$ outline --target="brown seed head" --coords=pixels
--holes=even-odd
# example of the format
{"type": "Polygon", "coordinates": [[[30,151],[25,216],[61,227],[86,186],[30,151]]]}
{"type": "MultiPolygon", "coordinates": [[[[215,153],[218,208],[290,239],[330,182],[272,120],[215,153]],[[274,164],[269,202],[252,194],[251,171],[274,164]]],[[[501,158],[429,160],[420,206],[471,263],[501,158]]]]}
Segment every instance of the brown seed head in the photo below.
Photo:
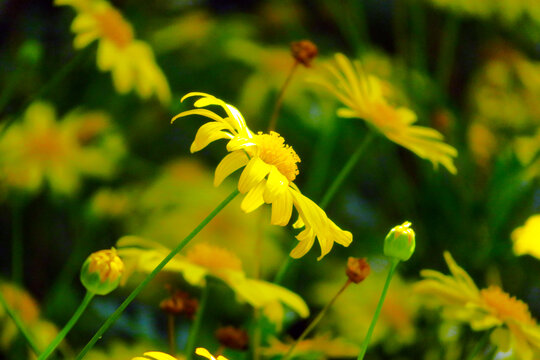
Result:
{"type": "Polygon", "coordinates": [[[217,329],[215,335],[221,345],[227,348],[238,350],[246,350],[248,346],[249,340],[248,335],[246,331],[242,329],[236,328],[232,326],[225,326],[217,329]]]}
{"type": "Polygon", "coordinates": [[[351,281],[355,283],[360,283],[369,275],[370,271],[370,266],[366,259],[367,258],[359,258],[349,257],[348,260],[346,270],[346,274],[351,281]]]}
{"type": "Polygon", "coordinates": [[[309,68],[312,60],[316,57],[318,53],[318,49],[316,45],[312,42],[308,40],[300,40],[302,41],[292,42],[291,45],[291,52],[293,57],[300,63],[309,68]]]}
{"type": "Polygon", "coordinates": [[[170,297],[165,299],[161,301],[160,306],[161,310],[167,313],[174,315],[185,314],[187,317],[192,318],[197,309],[198,303],[197,299],[190,298],[188,293],[176,290],[176,291],[172,292],[170,297]]]}

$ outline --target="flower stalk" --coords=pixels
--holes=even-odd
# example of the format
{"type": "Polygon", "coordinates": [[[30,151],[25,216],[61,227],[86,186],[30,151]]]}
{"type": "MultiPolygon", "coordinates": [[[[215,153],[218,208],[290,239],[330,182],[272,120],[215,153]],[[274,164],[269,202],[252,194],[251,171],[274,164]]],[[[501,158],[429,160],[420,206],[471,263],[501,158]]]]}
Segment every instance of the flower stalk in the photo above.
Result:
{"type": "Polygon", "coordinates": [[[190,360],[193,358],[193,354],[195,350],[195,347],[202,323],[202,321],[208,300],[210,289],[209,283],[209,279],[206,279],[207,283],[203,288],[201,299],[191,328],[189,332],[189,338],[188,336],[185,352],[186,360],[190,360]]]}

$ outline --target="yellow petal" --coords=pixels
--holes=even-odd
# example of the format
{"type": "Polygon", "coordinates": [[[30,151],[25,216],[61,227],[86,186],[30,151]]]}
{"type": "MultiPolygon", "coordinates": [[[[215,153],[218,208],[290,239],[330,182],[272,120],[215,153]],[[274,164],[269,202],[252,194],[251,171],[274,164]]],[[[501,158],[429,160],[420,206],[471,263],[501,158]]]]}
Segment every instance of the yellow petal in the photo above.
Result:
{"type": "Polygon", "coordinates": [[[195,353],[198,355],[205,357],[210,360],[216,360],[207,349],[199,347],[200,348],[196,348],[195,353]]]}
{"type": "Polygon", "coordinates": [[[305,229],[299,234],[295,237],[299,240],[299,242],[296,247],[289,253],[292,258],[299,258],[303,256],[310,250],[314,243],[315,235],[311,229],[305,229]]]}
{"type": "Polygon", "coordinates": [[[214,186],[220,185],[224,179],[234,172],[248,163],[249,159],[244,151],[234,151],[223,158],[216,168],[215,172],[214,181],[214,186]]]}
{"type": "Polygon", "coordinates": [[[283,226],[287,225],[291,217],[293,204],[292,197],[289,191],[285,191],[284,193],[274,199],[272,203],[271,224],[276,225],[283,226]]]}
{"type": "Polygon", "coordinates": [[[249,213],[255,210],[260,207],[264,203],[263,194],[265,187],[265,182],[264,180],[260,182],[247,193],[243,200],[241,204],[241,208],[244,212],[249,213]]]}
{"type": "Polygon", "coordinates": [[[210,143],[219,139],[230,139],[234,136],[229,133],[220,130],[224,130],[227,126],[219,122],[209,122],[202,125],[199,129],[191,146],[190,151],[192,153],[199,151],[206,147],[210,143]]]}
{"type": "Polygon", "coordinates": [[[271,165],[267,164],[259,158],[254,158],[249,161],[247,165],[243,171],[240,177],[238,185],[238,189],[241,193],[245,193],[255,186],[269,173],[271,169],[271,165]]]}

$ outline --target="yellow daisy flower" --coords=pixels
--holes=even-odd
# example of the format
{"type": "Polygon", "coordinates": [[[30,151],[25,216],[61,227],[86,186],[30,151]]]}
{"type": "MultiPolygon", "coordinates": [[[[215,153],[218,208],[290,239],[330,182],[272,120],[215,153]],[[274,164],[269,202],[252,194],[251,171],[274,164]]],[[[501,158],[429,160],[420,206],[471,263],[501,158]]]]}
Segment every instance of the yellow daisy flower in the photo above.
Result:
{"type": "Polygon", "coordinates": [[[363,71],[362,66],[359,62],[351,62],[345,55],[337,53],[335,57],[335,64],[327,64],[326,68],[331,76],[315,76],[309,81],[321,85],[346,106],[337,110],[337,116],[348,118],[361,118],[393,142],[410,150],[420,157],[431,161],[436,169],[439,163],[453,174],[458,173],[452,159],[457,156],[457,150],[451,146],[443,142],[443,135],[437,131],[431,128],[413,125],[417,121],[416,114],[411,110],[404,107],[397,107],[390,104],[385,95],[390,91],[386,88],[390,85],[378,78],[363,71]]]}
{"type": "Polygon", "coordinates": [[[198,355],[205,357],[210,360],[229,360],[220,354],[217,358],[212,355],[207,349],[200,347],[198,349],[197,347],[195,353],[198,355]]]}
{"type": "Polygon", "coordinates": [[[535,214],[528,219],[523,226],[517,228],[512,232],[511,236],[513,243],[513,250],[516,255],[521,255],[528,254],[537,258],[540,259],[540,214],[535,214]]]}
{"type": "MultiPolygon", "coordinates": [[[[309,309],[301,297],[287,289],[278,285],[261,280],[248,278],[243,271],[241,260],[234,254],[223,248],[205,243],[196,243],[187,250],[185,255],[177,255],[165,266],[164,271],[179,272],[190,285],[197,286],[206,286],[206,276],[212,276],[221,280],[234,291],[240,301],[244,301],[256,308],[262,308],[269,318],[278,323],[282,320],[278,315],[284,315],[280,303],[285,304],[304,318],[309,315],[309,309]]],[[[157,243],[133,236],[125,236],[117,242],[118,252],[125,264],[126,272],[139,271],[145,273],[149,273],[170,253],[170,249],[157,243]]],[[[127,279],[129,273],[123,277],[127,279]]]]}
{"type": "Polygon", "coordinates": [[[457,264],[449,253],[445,251],[444,256],[452,275],[445,275],[435,270],[422,270],[421,274],[425,279],[418,282],[415,286],[415,291],[429,296],[443,305],[443,317],[469,323],[472,329],[476,331],[482,331],[490,329],[494,329],[491,335],[491,341],[502,351],[513,350],[519,359],[528,360],[540,355],[540,329],[535,320],[531,315],[527,304],[509,295],[497,286],[492,286],[479,290],[470,276],[457,264]]]}
{"type": "Polygon", "coordinates": [[[29,106],[21,121],[8,128],[0,140],[0,184],[9,187],[34,192],[39,190],[46,181],[53,191],[62,194],[73,194],[80,186],[82,174],[107,179],[113,175],[118,161],[125,153],[124,143],[121,137],[111,131],[111,126],[108,118],[104,113],[98,112],[83,113],[78,111],[71,112],[60,122],[56,121],[55,109],[49,103],[37,102],[29,106]]]}
{"type": "Polygon", "coordinates": [[[285,140],[276,132],[255,134],[248,128],[242,115],[236,108],[208,94],[197,92],[193,92],[183,96],[182,101],[188,97],[201,96],[193,105],[198,108],[214,105],[221,106],[228,116],[224,118],[212,111],[205,109],[196,109],[183,112],[175,116],[172,121],[188,115],[201,115],[214,120],[201,126],[191,146],[191,152],[199,151],[215,140],[228,139],[227,149],[230,153],[217,165],[214,182],[217,187],[228,176],[240,168],[245,167],[239,179],[238,189],[242,194],[246,194],[241,204],[242,210],[247,213],[254,211],[265,203],[272,204],[271,223],[275,225],[286,226],[291,218],[293,205],[299,213],[299,219],[295,224],[296,228],[305,227],[296,237],[300,242],[289,254],[294,258],[299,258],[306,254],[313,245],[316,237],[321,247],[321,254],[319,260],[331,251],[334,241],[346,247],[352,242],[352,234],[339,228],[334,222],[329,219],[324,211],[310,199],[303,195],[293,181],[299,173],[297,164],[301,160],[291,146],[285,144],[285,140]]]}
{"type": "Polygon", "coordinates": [[[114,85],[118,93],[125,94],[134,88],[143,99],[149,98],[154,93],[163,104],[168,104],[171,96],[169,87],[166,77],[156,63],[152,49],[146,42],[135,39],[132,25],[124,19],[121,13],[108,2],[103,0],[55,0],[55,5],[70,5],[76,10],[77,15],[73,21],[71,28],[76,35],[73,46],[77,49],[81,49],[98,39],[97,60],[97,66],[102,71],[111,71],[114,85]]]}
{"type": "MultiPolygon", "coordinates": [[[[162,352],[152,351],[150,352],[145,352],[143,357],[136,357],[131,360],[177,360],[177,358],[162,352]]],[[[210,360],[228,360],[228,359],[220,355],[216,358],[205,348],[200,347],[195,349],[195,354],[205,357],[210,360]]]]}

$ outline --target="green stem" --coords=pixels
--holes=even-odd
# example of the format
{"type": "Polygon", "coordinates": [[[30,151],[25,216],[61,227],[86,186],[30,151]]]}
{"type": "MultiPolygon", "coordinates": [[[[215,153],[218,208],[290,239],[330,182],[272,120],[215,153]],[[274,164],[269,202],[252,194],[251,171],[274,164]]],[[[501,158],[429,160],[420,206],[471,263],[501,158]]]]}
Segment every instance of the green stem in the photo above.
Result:
{"type": "Polygon", "coordinates": [[[34,341],[31,335],[28,331],[16,312],[11,308],[5,299],[1,291],[0,292],[0,303],[4,308],[9,317],[11,318],[23,336],[30,347],[36,355],[40,355],[40,350],[34,341]]]}
{"type": "Polygon", "coordinates": [[[406,5],[404,0],[394,0],[393,18],[394,38],[395,48],[398,55],[402,58],[407,66],[408,54],[408,48],[407,25],[407,18],[406,5]]]}
{"type": "Polygon", "coordinates": [[[416,68],[421,71],[425,73],[427,71],[426,52],[427,47],[426,40],[426,31],[425,14],[423,10],[423,5],[418,1],[412,1],[410,5],[411,15],[412,18],[411,25],[412,30],[414,39],[412,43],[413,49],[412,55],[414,56],[413,63],[416,68]]]}
{"type": "Polygon", "coordinates": [[[359,355],[357,359],[359,360],[363,360],[366,352],[373,332],[381,311],[386,295],[388,289],[392,278],[396,269],[397,265],[399,264],[399,260],[393,257],[390,269],[388,273],[384,287],[382,292],[376,309],[369,328],[367,333],[361,346],[359,355]]]}
{"type": "Polygon", "coordinates": [[[300,336],[289,348],[282,360],[287,360],[292,357],[295,348],[317,325],[337,299],[345,290],[351,283],[351,279],[347,279],[345,283],[338,291],[332,299],[326,305],[313,320],[300,336]]]}
{"type": "Polygon", "coordinates": [[[276,101],[274,107],[268,127],[268,132],[275,131],[278,117],[282,104],[284,97],[285,92],[299,64],[298,60],[295,60],[292,67],[288,74],[286,79],[281,88],[276,101]]]}
{"type": "Polygon", "coordinates": [[[201,300],[198,307],[196,316],[189,332],[189,336],[187,342],[185,352],[186,360],[191,360],[193,356],[195,349],[197,339],[200,331],[201,325],[209,295],[210,289],[209,279],[206,279],[206,285],[203,289],[201,300]]]}
{"type": "Polygon", "coordinates": [[[87,291],[81,303],[71,318],[68,322],[55,338],[48,346],[43,353],[39,356],[38,360],[46,360],[54,351],[78,320],[88,306],[95,295],[93,292],[87,291]]]}
{"type": "Polygon", "coordinates": [[[23,235],[22,231],[23,227],[22,214],[24,206],[22,201],[16,200],[13,208],[12,223],[12,274],[13,282],[17,284],[21,285],[23,281],[23,235]]]}
{"type": "Polygon", "coordinates": [[[436,77],[442,90],[447,88],[454,62],[460,23],[459,17],[454,14],[450,13],[447,16],[442,33],[443,35],[439,49],[436,73],[436,77]]]}
{"type": "Polygon", "coordinates": [[[485,348],[489,341],[490,336],[491,332],[490,331],[486,331],[479,340],[467,358],[467,360],[473,360],[479,353],[479,352],[485,348]]]}
{"type": "Polygon", "coordinates": [[[235,190],[212,211],[204,220],[169,253],[140,284],[136,287],[116,310],[105,322],[81,351],[77,356],[76,360],[82,359],[108,329],[118,318],[126,308],[135,298],[148,284],[165,266],[168,262],[182,250],[207,224],[230,202],[239,194],[239,190],[235,190]]]}

